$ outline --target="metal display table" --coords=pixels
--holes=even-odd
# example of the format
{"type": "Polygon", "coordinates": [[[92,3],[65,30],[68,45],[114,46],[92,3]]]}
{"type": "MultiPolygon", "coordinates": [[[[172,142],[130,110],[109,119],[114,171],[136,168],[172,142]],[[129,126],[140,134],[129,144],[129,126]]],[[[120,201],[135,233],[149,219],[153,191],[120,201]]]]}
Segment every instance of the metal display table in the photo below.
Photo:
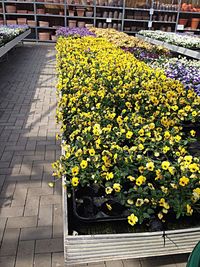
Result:
{"type": "Polygon", "coordinates": [[[4,45],[5,46],[0,47],[0,57],[2,57],[4,55],[14,47],[25,38],[31,33],[31,30],[29,29],[12,40],[4,45]]]}

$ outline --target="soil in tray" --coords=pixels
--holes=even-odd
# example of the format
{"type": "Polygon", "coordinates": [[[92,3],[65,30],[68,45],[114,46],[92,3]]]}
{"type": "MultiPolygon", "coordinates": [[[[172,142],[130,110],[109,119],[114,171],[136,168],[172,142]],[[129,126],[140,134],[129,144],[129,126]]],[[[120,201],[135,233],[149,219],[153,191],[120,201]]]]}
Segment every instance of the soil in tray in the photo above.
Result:
{"type": "Polygon", "coordinates": [[[150,224],[137,225],[133,227],[128,224],[127,220],[123,221],[91,222],[85,222],[81,221],[74,215],[73,210],[72,200],[68,198],[68,216],[69,230],[69,234],[73,234],[74,231],[81,235],[107,234],[131,233],[150,232],[155,231],[170,230],[174,230],[190,228],[199,227],[200,225],[200,214],[196,213],[191,217],[185,217],[178,220],[175,219],[175,216],[171,216],[168,218],[169,222],[164,224],[160,224],[160,221],[152,219],[150,224]]]}

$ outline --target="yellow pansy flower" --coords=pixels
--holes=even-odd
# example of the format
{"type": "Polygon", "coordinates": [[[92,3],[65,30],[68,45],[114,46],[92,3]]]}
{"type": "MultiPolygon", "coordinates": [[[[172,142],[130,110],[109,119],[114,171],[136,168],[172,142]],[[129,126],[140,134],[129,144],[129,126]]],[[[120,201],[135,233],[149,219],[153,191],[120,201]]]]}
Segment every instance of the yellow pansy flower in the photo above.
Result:
{"type": "Polygon", "coordinates": [[[138,217],[133,214],[132,213],[129,217],[128,215],[128,223],[132,226],[134,226],[138,221],[138,217]]]}

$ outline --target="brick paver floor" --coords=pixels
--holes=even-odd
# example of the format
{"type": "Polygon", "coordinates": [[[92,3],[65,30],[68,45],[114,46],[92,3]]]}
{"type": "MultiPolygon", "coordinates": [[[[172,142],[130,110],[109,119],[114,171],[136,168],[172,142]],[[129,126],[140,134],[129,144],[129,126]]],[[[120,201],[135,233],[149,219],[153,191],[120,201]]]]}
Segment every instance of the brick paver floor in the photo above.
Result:
{"type": "MultiPolygon", "coordinates": [[[[9,61],[0,63],[0,242],[1,246],[0,253],[0,267],[63,267],[63,244],[61,198],[61,187],[58,183],[55,188],[48,188],[48,182],[52,180],[52,173],[51,164],[60,154],[60,146],[55,137],[59,127],[55,124],[56,99],[55,86],[56,82],[55,67],[55,50],[53,46],[27,44],[16,49],[15,53],[10,55],[9,61]]],[[[176,257],[163,257],[148,259],[106,262],[97,264],[88,264],[88,266],[101,267],[151,267],[158,266],[183,267],[187,259],[187,255],[181,255],[176,257]]]]}

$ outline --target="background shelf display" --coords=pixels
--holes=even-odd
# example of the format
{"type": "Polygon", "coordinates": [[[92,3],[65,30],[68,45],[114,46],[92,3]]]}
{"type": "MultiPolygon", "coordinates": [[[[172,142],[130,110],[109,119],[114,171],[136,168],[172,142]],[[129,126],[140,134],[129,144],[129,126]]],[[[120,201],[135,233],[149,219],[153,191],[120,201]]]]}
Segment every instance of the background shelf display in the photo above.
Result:
{"type": "Polygon", "coordinates": [[[147,29],[168,31],[181,33],[186,32],[190,34],[200,34],[200,7],[197,0],[192,0],[191,4],[185,4],[183,0],[162,0],[161,2],[157,0],[101,0],[53,0],[45,1],[37,0],[13,1],[0,0],[0,24],[28,24],[31,28],[31,33],[26,40],[39,41],[55,41],[55,29],[61,26],[78,27],[84,27],[85,25],[94,26],[100,28],[113,28],[133,35],[139,31],[147,29]],[[47,27],[39,25],[41,21],[49,23],[47,27]]]}

